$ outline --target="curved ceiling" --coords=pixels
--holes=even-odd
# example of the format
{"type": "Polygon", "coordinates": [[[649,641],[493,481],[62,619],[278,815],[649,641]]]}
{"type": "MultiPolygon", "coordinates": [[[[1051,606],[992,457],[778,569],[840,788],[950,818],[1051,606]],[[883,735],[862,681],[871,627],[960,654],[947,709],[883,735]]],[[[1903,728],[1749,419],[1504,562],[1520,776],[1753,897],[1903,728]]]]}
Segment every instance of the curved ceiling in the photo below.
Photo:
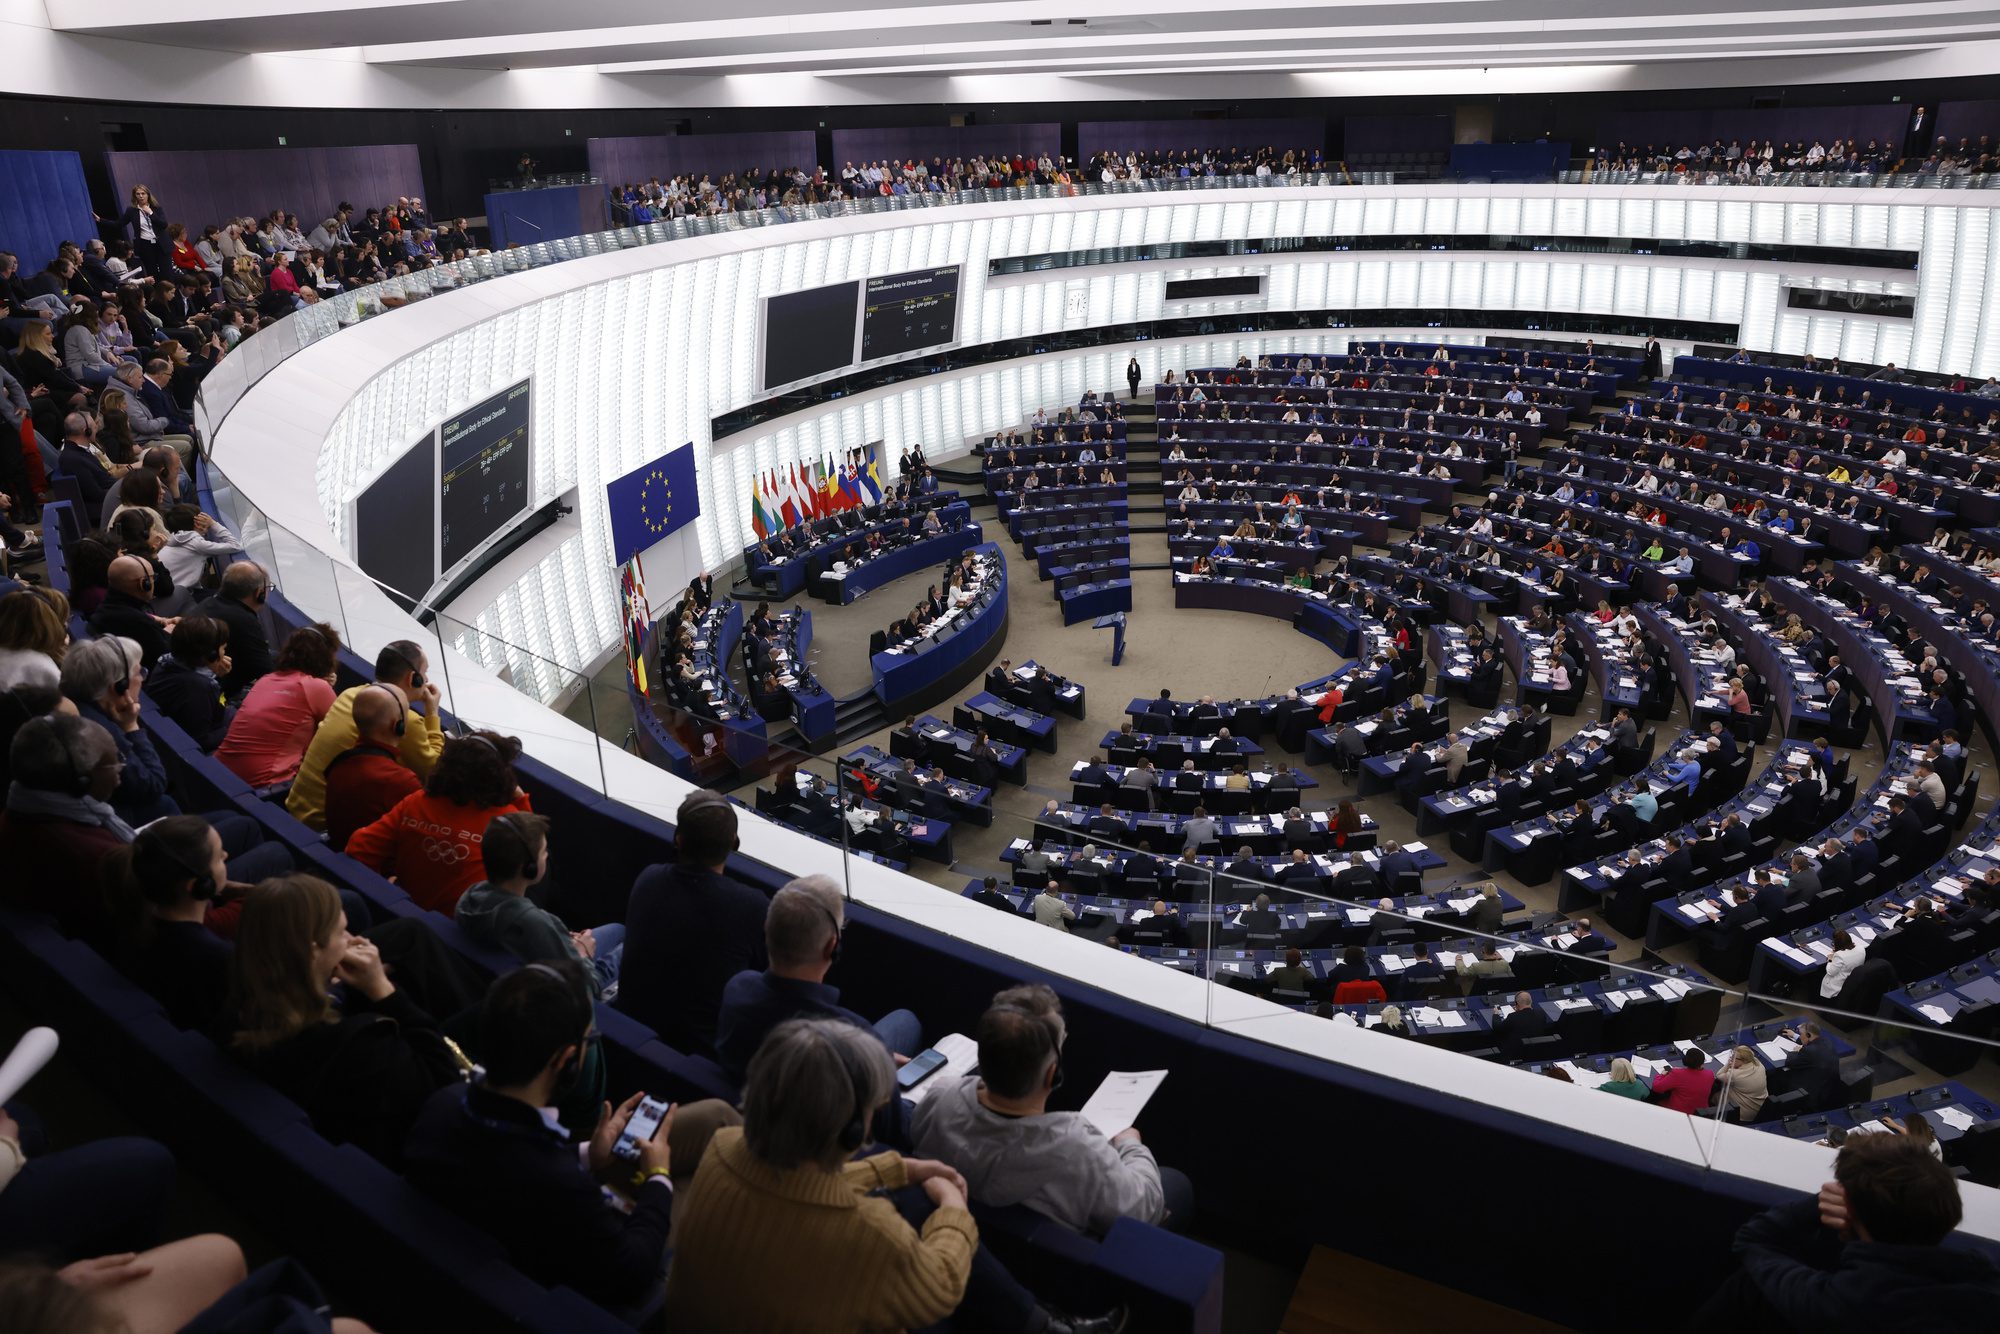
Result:
{"type": "Polygon", "coordinates": [[[705,105],[875,101],[952,101],[1542,91],[1950,77],[2000,69],[2000,10],[1989,0],[1893,0],[1875,4],[1825,5],[1806,0],[1596,0],[1250,0],[1236,8],[1201,0],[935,0],[932,4],[847,7],[839,0],[738,0],[725,7],[674,0],[271,0],[250,7],[237,0],[0,0],[0,21],[41,27],[49,41],[101,69],[109,62],[175,66],[232,64],[262,91],[224,100],[281,101],[266,75],[316,73],[290,96],[304,102],[315,83],[331,98],[359,85],[439,90],[437,105],[495,104],[509,87],[524,105],[540,105],[559,88],[572,105],[664,104],[702,91],[705,105]]]}

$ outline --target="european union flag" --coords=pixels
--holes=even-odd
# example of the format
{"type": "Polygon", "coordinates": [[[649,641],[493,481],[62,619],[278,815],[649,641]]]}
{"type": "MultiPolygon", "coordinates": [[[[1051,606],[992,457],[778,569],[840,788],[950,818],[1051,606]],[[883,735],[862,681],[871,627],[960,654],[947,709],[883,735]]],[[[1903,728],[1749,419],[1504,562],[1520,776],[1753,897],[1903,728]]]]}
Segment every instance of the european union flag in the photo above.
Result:
{"type": "Polygon", "coordinates": [[[648,549],[701,514],[693,446],[691,442],[609,483],[606,490],[615,557],[622,562],[648,549]]]}

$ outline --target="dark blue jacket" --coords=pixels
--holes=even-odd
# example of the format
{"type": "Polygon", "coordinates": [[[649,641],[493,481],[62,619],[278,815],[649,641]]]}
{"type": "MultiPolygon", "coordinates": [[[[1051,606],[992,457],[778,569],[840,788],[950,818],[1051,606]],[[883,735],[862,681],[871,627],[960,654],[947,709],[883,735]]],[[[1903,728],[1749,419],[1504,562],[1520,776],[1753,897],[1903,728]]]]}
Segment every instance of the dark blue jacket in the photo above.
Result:
{"type": "Polygon", "coordinates": [[[685,1053],[707,1053],[713,1046],[724,986],[739,972],[765,967],[764,920],[769,901],[763,893],[707,869],[677,865],[649,866],[634,883],[626,915],[627,935],[617,1007],[652,1028],[669,1045],[685,1053]]]}
{"type": "Polygon", "coordinates": [[[654,1182],[639,1189],[634,1211],[625,1215],[607,1206],[594,1179],[580,1167],[577,1148],[524,1103],[474,1086],[454,1084],[435,1092],[417,1117],[404,1146],[405,1174],[424,1192],[502,1241],[516,1267],[545,1285],[566,1285],[610,1308],[637,1304],[662,1277],[671,1215],[672,1190],[654,1182]]]}
{"type": "Polygon", "coordinates": [[[1820,1223],[1816,1196],[1807,1195],[1753,1218],[1737,1231],[1734,1246],[1748,1280],[1782,1320],[1784,1328],[1838,1334],[1853,1331],[1924,1331],[1942,1334],[1990,1329],[2000,1294],[2000,1267],[1987,1255],[1969,1249],[1856,1241],[1843,1243],[1820,1223]]]}

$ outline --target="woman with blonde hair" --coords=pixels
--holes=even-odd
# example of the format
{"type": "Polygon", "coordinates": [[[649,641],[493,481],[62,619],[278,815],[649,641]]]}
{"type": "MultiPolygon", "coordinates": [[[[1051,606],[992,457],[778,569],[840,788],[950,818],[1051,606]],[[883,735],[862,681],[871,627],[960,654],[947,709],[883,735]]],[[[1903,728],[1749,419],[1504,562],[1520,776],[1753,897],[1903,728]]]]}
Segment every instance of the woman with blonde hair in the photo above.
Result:
{"type": "Polygon", "coordinates": [[[87,391],[66,372],[50,326],[46,320],[36,320],[22,327],[17,344],[16,359],[20,382],[31,395],[38,388],[46,391],[52,401],[65,409],[83,406],[87,400],[87,391]]]}
{"type": "Polygon", "coordinates": [[[1610,1079],[1599,1086],[1599,1090],[1643,1102],[1650,1098],[1650,1089],[1637,1075],[1629,1059],[1621,1057],[1612,1061],[1609,1071],[1610,1079]]]}
{"type": "Polygon", "coordinates": [[[170,273],[172,269],[166,220],[158,202],[145,184],[135,184],[130,191],[128,208],[120,215],[119,222],[131,235],[135,252],[149,275],[156,277],[170,273]]]}
{"type": "Polygon", "coordinates": [[[1733,1048],[1722,1075],[1723,1101],[1721,1105],[1738,1121],[1748,1123],[1755,1120],[1769,1095],[1767,1070],[1754,1049],[1747,1045],[1738,1045],[1733,1048]]]}
{"type": "Polygon", "coordinates": [[[459,1077],[459,1067],[436,1022],[390,980],[374,943],[349,934],[341,899],[331,885],[310,875],[295,874],[264,881],[245,898],[231,959],[230,996],[223,1025],[231,1051],[250,1069],[301,1105],[322,1135],[337,1142],[351,1142],[393,1165],[407,1130],[429,1095],[459,1077]],[[343,999],[337,1005],[329,991],[335,982],[343,983],[343,999]]]}

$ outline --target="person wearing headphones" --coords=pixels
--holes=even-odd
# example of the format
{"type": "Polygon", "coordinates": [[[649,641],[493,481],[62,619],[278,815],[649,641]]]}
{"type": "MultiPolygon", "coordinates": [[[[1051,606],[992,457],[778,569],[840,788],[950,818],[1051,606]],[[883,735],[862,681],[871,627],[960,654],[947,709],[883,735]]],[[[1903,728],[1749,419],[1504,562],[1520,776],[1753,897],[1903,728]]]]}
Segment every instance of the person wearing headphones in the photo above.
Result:
{"type": "Polygon", "coordinates": [[[1182,1172],[1160,1167],[1134,1127],[1107,1137],[1079,1112],[1050,1112],[1047,1100],[1063,1082],[1061,1055],[1067,1034],[1059,1000],[1048,986],[1036,984],[1012,987],[997,994],[978,1025],[979,1068],[934,1091],[919,1104],[912,1123],[917,1151],[951,1162],[965,1174],[971,1198],[996,1207],[1023,1204],[1069,1228],[1102,1235],[1120,1216],[1169,1227],[1185,1227],[1193,1212],[1193,1186],[1182,1172]]]}
{"type": "Polygon", "coordinates": [[[839,1004],[839,991],[824,981],[840,953],[845,911],[839,887],[826,875],[807,875],[788,882],[770,900],[764,927],[768,968],[737,973],[724,988],[717,1024],[716,1051],[720,1065],[740,1080],[766,1036],[781,1023],[792,1018],[833,1018],[873,1033],[899,1065],[923,1049],[922,1025],[915,1013],[901,1008],[872,1023],[839,1004]]]}
{"type": "Polygon", "coordinates": [[[0,881],[0,902],[22,910],[53,913],[65,934],[92,941],[107,940],[110,932],[100,896],[85,889],[97,885],[100,868],[111,853],[133,839],[134,831],[109,804],[125,765],[116,741],[107,730],[70,712],[55,712],[23,722],[9,747],[10,782],[0,818],[0,861],[9,871],[0,881]]]}
{"type": "Polygon", "coordinates": [[[1069,1330],[1074,1326],[1051,1318],[980,1246],[961,1175],[946,1163],[885,1152],[856,1156],[869,1142],[875,1117],[896,1094],[894,1067],[879,1039],[839,1019],[797,1019],[773,1029],[750,1062],[742,1103],[743,1125],[716,1130],[695,1179],[680,1202],[665,1307],[670,1328],[875,1330],[928,1327],[956,1313],[952,1328],[1002,1331],[1069,1330]]]}
{"type": "Polygon", "coordinates": [[[582,1154],[546,1115],[579,1076],[596,1035],[588,970],[576,959],[530,963],[493,981],[480,1008],[475,1043],[480,1067],[471,1084],[452,1083],[429,1098],[411,1129],[404,1148],[405,1173],[419,1189],[500,1239],[514,1264],[540,1283],[567,1285],[613,1311],[636,1316],[648,1307],[662,1284],[667,1241],[677,1193],[684,1190],[715,1129],[742,1119],[721,1099],[670,1108],[650,1136],[632,1136],[616,1151],[644,1095],[636,1093],[614,1110],[607,1102],[582,1154]],[[606,1203],[605,1188],[631,1207],[629,1214],[606,1203]]]}
{"type": "Polygon", "coordinates": [[[115,939],[110,956],[119,969],[162,1003],[170,1020],[183,1029],[205,1031],[224,1010],[232,946],[205,923],[210,907],[220,895],[238,896],[245,886],[230,884],[222,837],[200,816],[175,815],[146,826],[131,843],[114,849],[105,860],[104,875],[112,906],[115,939]]]}
{"type": "Polygon", "coordinates": [[[423,781],[404,763],[399,750],[407,728],[408,705],[402,691],[393,685],[373,684],[361,689],[352,703],[352,718],[357,733],[355,745],[337,755],[326,767],[324,778],[325,830],[330,847],[344,851],[354,832],[385,815],[406,797],[423,789],[423,781]]]}
{"type": "Polygon", "coordinates": [[[573,932],[555,915],[526,897],[528,890],[548,877],[550,819],[540,814],[507,812],[495,816],[487,825],[479,848],[486,879],[468,889],[457,902],[452,915],[465,934],[476,943],[500,949],[525,962],[573,959],[589,964],[592,994],[600,998],[617,985],[626,927],[617,922],[573,932]]]}
{"type": "Polygon", "coordinates": [[[222,678],[223,689],[230,700],[238,702],[258,679],[275,669],[275,660],[261,615],[267,601],[271,585],[268,573],[258,564],[247,560],[229,563],[223,571],[218,594],[199,605],[202,614],[219,619],[229,626],[231,669],[222,678]]]}
{"type": "Polygon", "coordinates": [[[325,831],[326,770],[335,757],[355,746],[359,736],[352,709],[360,696],[375,686],[388,685],[400,692],[406,704],[396,750],[405,765],[421,779],[430,775],[445,744],[440,707],[440,694],[436,685],[426,679],[430,665],[422,646],[411,640],[391,641],[376,656],[373,685],[354,686],[338,695],[322,720],[293,779],[285,805],[292,815],[313,829],[325,831]]]}

